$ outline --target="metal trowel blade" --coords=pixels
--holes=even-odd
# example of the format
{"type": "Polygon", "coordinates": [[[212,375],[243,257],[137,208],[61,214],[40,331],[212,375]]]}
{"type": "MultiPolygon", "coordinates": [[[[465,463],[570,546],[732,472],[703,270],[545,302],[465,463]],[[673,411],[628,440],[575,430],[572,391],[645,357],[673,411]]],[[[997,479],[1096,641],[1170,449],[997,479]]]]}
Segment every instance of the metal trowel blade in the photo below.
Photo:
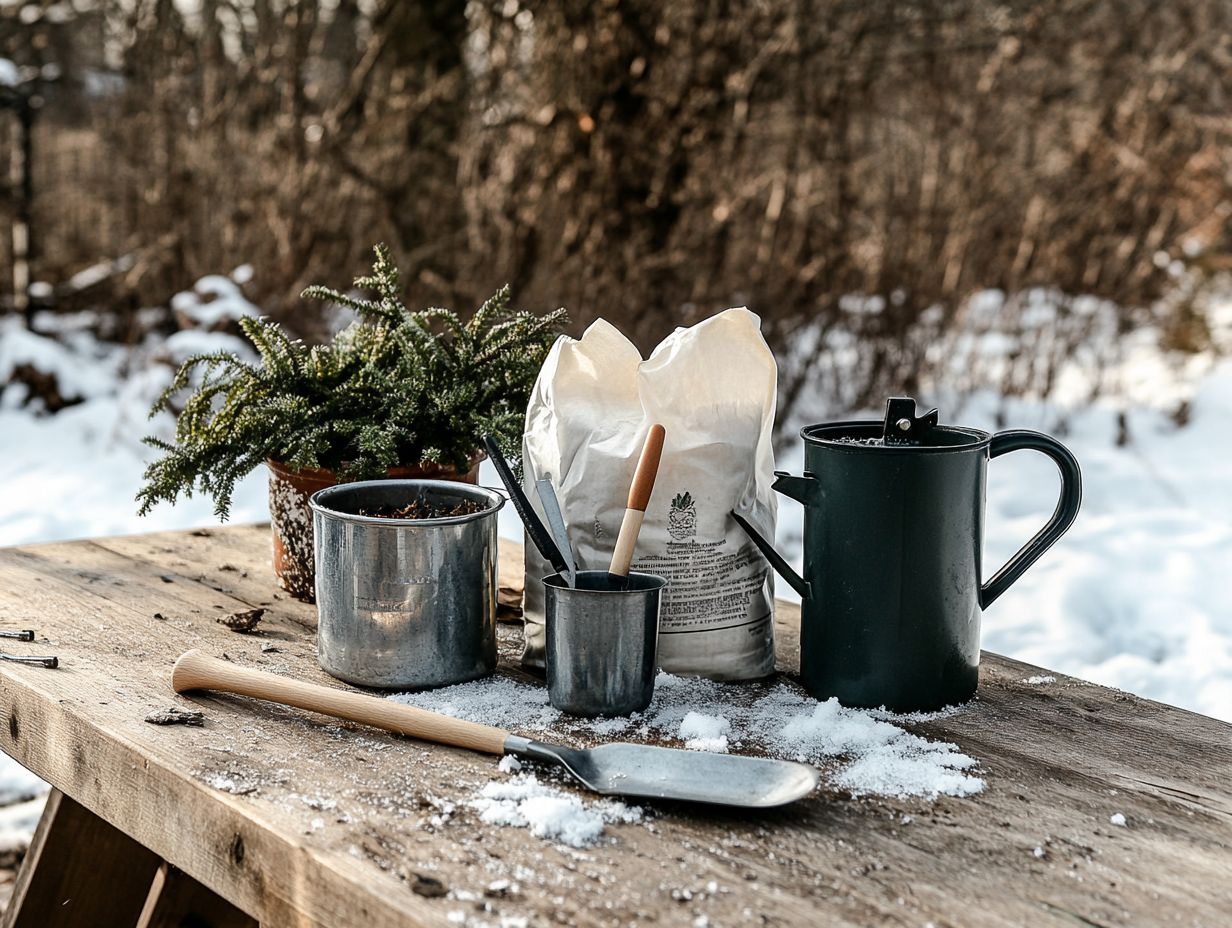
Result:
{"type": "Polygon", "coordinates": [[[575,749],[512,736],[506,743],[506,752],[529,758],[556,763],[566,768],[587,787],[600,794],[657,799],[679,800],[751,808],[767,808],[782,805],[807,796],[818,785],[819,775],[813,767],[791,761],[625,743],[613,743],[586,750],[575,749]]]}

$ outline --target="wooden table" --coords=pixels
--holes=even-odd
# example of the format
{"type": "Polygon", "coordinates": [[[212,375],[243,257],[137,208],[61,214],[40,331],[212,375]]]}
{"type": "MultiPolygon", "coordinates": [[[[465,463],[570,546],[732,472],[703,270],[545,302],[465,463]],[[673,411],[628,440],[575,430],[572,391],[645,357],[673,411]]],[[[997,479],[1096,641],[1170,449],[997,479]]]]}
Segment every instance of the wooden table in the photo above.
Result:
{"type": "MultiPolygon", "coordinates": [[[[610,826],[613,841],[580,851],[547,843],[519,829],[486,827],[460,802],[495,775],[494,758],[412,741],[244,699],[219,696],[176,697],[167,684],[174,657],[193,646],[247,665],[336,686],[314,663],[315,610],[276,592],[270,568],[268,528],[242,527],[23,547],[0,551],[0,626],[35,629],[48,640],[7,649],[60,655],[59,671],[0,663],[0,747],[55,787],[4,921],[8,926],[362,926],[547,924],[1016,926],[1229,925],[1232,917],[1232,726],[1060,675],[1055,686],[1029,686],[1023,679],[1046,671],[985,653],[979,698],[958,715],[914,726],[924,735],[954,742],[979,760],[989,789],[972,799],[858,800],[830,788],[785,809],[749,815],[677,805],[656,807],[650,824],[610,826]],[[238,636],[215,621],[219,615],[258,605],[268,606],[261,636],[238,636]],[[145,723],[147,713],[174,706],[205,711],[203,728],[145,723]],[[1128,818],[1124,828],[1109,823],[1117,811],[1128,818]]],[[[784,604],[778,614],[783,670],[790,674],[798,613],[784,604]]],[[[514,675],[521,631],[514,625],[501,627],[502,673],[514,675]]]]}

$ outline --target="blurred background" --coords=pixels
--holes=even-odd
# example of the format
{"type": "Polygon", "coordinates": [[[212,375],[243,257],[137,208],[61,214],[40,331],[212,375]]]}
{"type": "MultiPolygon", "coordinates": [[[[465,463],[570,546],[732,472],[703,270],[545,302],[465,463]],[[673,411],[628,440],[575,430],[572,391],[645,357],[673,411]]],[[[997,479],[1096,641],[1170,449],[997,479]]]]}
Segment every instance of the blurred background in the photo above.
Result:
{"type": "MultiPolygon", "coordinates": [[[[364,0],[0,0],[0,543],[9,544],[209,523],[210,502],[196,499],[138,521],[132,499],[146,458],[147,408],[181,359],[201,349],[249,350],[235,335],[242,315],[268,313],[313,340],[339,325],[336,314],[297,297],[309,282],[344,286],[367,267],[372,243],[387,242],[404,272],[408,304],[468,310],[506,281],[523,309],[569,308],[573,335],[598,316],[617,324],[646,351],[672,330],[735,304],[754,309],[780,362],[780,465],[800,467],[799,425],[878,409],[891,392],[941,406],[942,421],[1051,430],[1075,448],[1087,475],[1086,507],[1076,527],[985,617],[986,646],[1042,665],[1232,720],[1232,612],[1221,580],[1232,560],[1232,283],[1232,30],[1232,6],[1220,0],[960,0],[676,1],[364,0]]],[[[1051,465],[1018,457],[991,466],[987,562],[1000,563],[1043,524],[1056,500],[1051,465]]],[[[236,519],[265,518],[263,475],[253,475],[237,495],[236,519]]],[[[799,546],[800,511],[784,502],[779,537],[799,546]]]]}

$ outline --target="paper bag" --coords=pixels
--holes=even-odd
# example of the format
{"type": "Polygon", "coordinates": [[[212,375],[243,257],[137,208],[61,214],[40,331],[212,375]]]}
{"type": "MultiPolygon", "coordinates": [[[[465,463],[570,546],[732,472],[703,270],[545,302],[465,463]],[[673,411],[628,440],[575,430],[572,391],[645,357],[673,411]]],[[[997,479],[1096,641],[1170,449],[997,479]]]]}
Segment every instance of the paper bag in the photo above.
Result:
{"type": "MultiPolygon", "coordinates": [[[[677,329],[644,361],[632,342],[602,319],[589,327],[581,339],[559,338],[540,371],[528,408],[523,451],[525,489],[542,516],[534,480],[552,476],[580,570],[608,568],[639,453],[651,423],[662,423],[667,430],[662,459],[635,553],[632,568],[664,576],[669,582],[662,605],[658,660],[663,671],[723,680],[744,680],[768,676],[774,669],[773,578],[769,565],[729,514],[735,508],[768,538],[774,538],[776,507],[773,482],[772,428],[775,414],[777,369],[756,315],[743,308],[727,310],[690,328],[677,329]]],[[[524,664],[541,669],[544,655],[543,577],[554,572],[529,543],[526,547],[524,664]]]]}

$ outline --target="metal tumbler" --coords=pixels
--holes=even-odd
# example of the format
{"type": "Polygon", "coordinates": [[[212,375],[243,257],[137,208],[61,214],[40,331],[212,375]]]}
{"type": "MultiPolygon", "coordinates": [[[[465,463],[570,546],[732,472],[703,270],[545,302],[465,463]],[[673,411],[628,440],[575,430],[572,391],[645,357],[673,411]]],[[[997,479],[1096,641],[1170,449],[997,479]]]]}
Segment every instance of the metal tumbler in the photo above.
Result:
{"type": "Polygon", "coordinates": [[[648,708],[654,691],[661,594],[668,581],[651,573],[629,572],[627,590],[614,589],[607,570],[578,571],[575,590],[558,574],[545,578],[546,667],[550,704],[561,711],[582,717],[625,716],[648,708]]]}
{"type": "Polygon", "coordinates": [[[494,671],[496,664],[495,619],[497,600],[497,514],[505,498],[491,490],[455,482],[428,480],[379,480],[338,485],[317,492],[310,500],[314,526],[318,620],[318,660],[323,669],[342,680],[365,686],[406,689],[448,685],[478,678],[494,671]],[[427,519],[399,519],[364,516],[360,512],[405,505],[416,498],[430,505],[452,505],[467,499],[483,506],[481,512],[427,519]]]}

